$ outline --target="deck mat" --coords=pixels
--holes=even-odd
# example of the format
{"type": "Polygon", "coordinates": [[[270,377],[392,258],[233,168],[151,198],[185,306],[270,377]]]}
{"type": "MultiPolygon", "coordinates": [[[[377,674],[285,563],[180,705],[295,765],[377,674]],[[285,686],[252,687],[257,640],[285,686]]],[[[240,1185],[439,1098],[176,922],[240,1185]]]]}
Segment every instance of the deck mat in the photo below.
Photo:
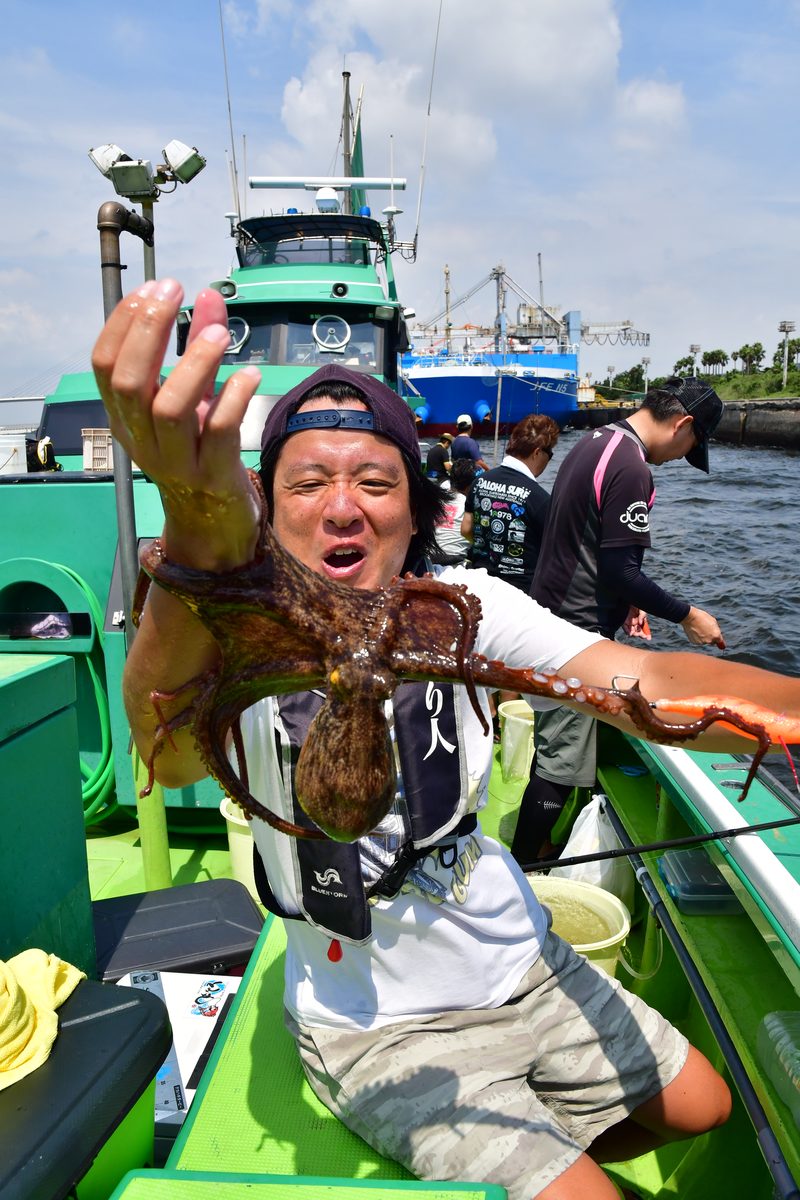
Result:
{"type": "Polygon", "coordinates": [[[416,1200],[505,1200],[506,1191],[498,1186],[454,1183],[427,1183],[416,1181],[367,1181],[337,1180],[326,1177],[288,1178],[283,1176],[265,1180],[264,1175],[231,1175],[195,1173],[142,1171],[132,1173],[124,1179],[110,1200],[235,1200],[256,1194],[260,1200],[416,1200]]]}
{"type": "Polygon", "coordinates": [[[383,1158],[337,1120],[315,1097],[305,1080],[292,1039],[283,1023],[283,981],[286,938],[281,920],[273,917],[267,920],[240,989],[225,1034],[221,1037],[210,1060],[184,1126],[169,1157],[168,1166],[182,1171],[253,1172],[288,1175],[329,1176],[351,1178],[410,1179],[410,1174],[396,1162],[383,1158]]]}

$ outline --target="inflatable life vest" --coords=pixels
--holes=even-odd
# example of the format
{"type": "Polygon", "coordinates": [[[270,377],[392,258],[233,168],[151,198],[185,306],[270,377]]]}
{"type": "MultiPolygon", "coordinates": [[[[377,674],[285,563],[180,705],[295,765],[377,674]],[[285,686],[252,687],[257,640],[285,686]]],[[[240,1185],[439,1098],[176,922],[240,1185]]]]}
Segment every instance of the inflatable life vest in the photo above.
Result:
{"type": "MultiPolygon", "coordinates": [[[[365,889],[358,843],[290,838],[301,919],[305,919],[330,936],[361,945],[371,937],[370,898],[378,896],[390,897],[398,893],[409,869],[436,848],[453,846],[457,837],[472,831],[478,823],[474,813],[466,813],[468,798],[468,773],[459,707],[452,684],[404,682],[398,687],[393,702],[395,733],[411,835],[379,882],[365,889]]],[[[295,785],[296,764],[311,721],[324,701],[321,693],[307,692],[279,697],[277,702],[282,730],[276,729],[279,752],[289,755],[294,823],[313,829],[314,825],[299,806],[295,785]]],[[[270,886],[260,855],[255,849],[255,881],[262,901],[270,911],[287,919],[298,916],[283,911],[270,886]]]]}

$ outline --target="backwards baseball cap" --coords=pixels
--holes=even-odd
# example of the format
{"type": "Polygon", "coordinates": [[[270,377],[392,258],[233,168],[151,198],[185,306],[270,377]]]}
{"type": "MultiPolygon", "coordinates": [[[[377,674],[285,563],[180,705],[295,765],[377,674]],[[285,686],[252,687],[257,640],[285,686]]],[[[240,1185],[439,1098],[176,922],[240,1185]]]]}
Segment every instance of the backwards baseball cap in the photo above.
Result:
{"type": "Polygon", "coordinates": [[[310,429],[357,429],[382,435],[399,447],[415,465],[421,465],[421,454],[414,417],[410,408],[398,394],[373,376],[354,371],[336,364],[330,364],[319,369],[280,398],[269,413],[263,431],[261,445],[261,464],[273,457],[285,439],[295,433],[310,429]],[[323,384],[347,384],[362,396],[368,411],[333,405],[329,408],[298,412],[310,391],[323,384]]]}
{"type": "Polygon", "coordinates": [[[680,378],[674,377],[667,380],[660,390],[668,393],[678,400],[688,415],[692,416],[694,432],[697,439],[697,445],[683,457],[694,467],[709,474],[708,442],[719,423],[724,411],[724,404],[712,387],[695,377],[680,378]]]}
{"type": "Polygon", "coordinates": [[[473,423],[472,418],[467,414],[460,414],[457,419],[457,427],[464,425],[471,427],[473,423]]]}

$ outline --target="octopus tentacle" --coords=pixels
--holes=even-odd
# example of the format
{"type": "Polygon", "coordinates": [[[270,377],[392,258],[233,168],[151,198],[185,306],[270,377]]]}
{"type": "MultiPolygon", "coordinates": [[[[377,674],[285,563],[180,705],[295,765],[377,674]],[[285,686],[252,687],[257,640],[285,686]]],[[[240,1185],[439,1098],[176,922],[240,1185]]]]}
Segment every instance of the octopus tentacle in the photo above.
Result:
{"type": "Polygon", "coordinates": [[[481,615],[480,604],[475,615],[468,600],[468,593],[462,585],[447,585],[429,575],[419,578],[408,573],[401,582],[401,603],[408,603],[414,594],[425,594],[444,599],[461,617],[460,634],[456,650],[458,670],[465,685],[470,702],[486,736],[489,731],[489,727],[478,700],[469,652],[474,644],[481,615]]]}

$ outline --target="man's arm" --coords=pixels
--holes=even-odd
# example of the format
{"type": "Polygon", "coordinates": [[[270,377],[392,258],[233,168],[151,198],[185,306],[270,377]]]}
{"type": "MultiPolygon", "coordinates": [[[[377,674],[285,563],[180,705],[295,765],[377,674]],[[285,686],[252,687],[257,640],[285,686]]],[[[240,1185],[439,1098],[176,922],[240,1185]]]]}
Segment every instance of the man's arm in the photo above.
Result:
{"type": "Polygon", "coordinates": [[[682,626],[690,642],[699,645],[715,644],[721,648],[726,647],[718,622],[712,615],[663,589],[641,570],[643,547],[634,543],[602,547],[598,554],[598,581],[606,590],[621,597],[632,607],[682,626]]]}
{"type": "MultiPolygon", "coordinates": [[[[97,341],[92,361],[113,434],[130,456],[158,485],[165,513],[163,548],[171,560],[204,570],[223,571],[250,561],[255,550],[259,517],[258,501],[241,460],[239,427],[260,379],[260,371],[246,368],[232,377],[218,397],[213,397],[214,378],[229,338],[224,300],[212,290],[197,296],[187,351],[162,387],[158,376],[183,293],[177,282],[167,280],[146,284],[119,303],[97,341]]],[[[145,761],[150,756],[158,720],[151,698],[153,692],[172,693],[216,664],[218,657],[216,642],[182,602],[153,584],[124,672],[123,693],[134,739],[145,761]]],[[[187,730],[175,735],[176,750],[166,744],[156,760],[156,777],[167,786],[182,786],[207,774],[187,730]]],[[[167,719],[185,707],[190,691],[162,703],[162,710],[167,719]]]]}
{"type": "MultiPolygon", "coordinates": [[[[636,679],[644,696],[651,701],[664,698],[718,697],[721,703],[734,698],[747,700],[777,712],[800,718],[800,680],[722,658],[708,657],[688,652],[656,652],[603,639],[595,643],[561,666],[559,674],[580,679],[587,684],[611,687],[616,677],[619,687],[626,688],[636,679]]],[[[754,742],[736,731],[713,725],[691,744],[699,749],[721,752],[752,753],[754,742]]],[[[626,717],[610,717],[586,706],[574,706],[638,737],[643,736],[626,717]]],[[[669,713],[670,721],[686,723],[692,719],[669,713]]]]}
{"type": "Polygon", "coordinates": [[[473,514],[465,512],[462,518],[460,530],[462,537],[472,545],[473,540],[474,522],[473,514]]]}

